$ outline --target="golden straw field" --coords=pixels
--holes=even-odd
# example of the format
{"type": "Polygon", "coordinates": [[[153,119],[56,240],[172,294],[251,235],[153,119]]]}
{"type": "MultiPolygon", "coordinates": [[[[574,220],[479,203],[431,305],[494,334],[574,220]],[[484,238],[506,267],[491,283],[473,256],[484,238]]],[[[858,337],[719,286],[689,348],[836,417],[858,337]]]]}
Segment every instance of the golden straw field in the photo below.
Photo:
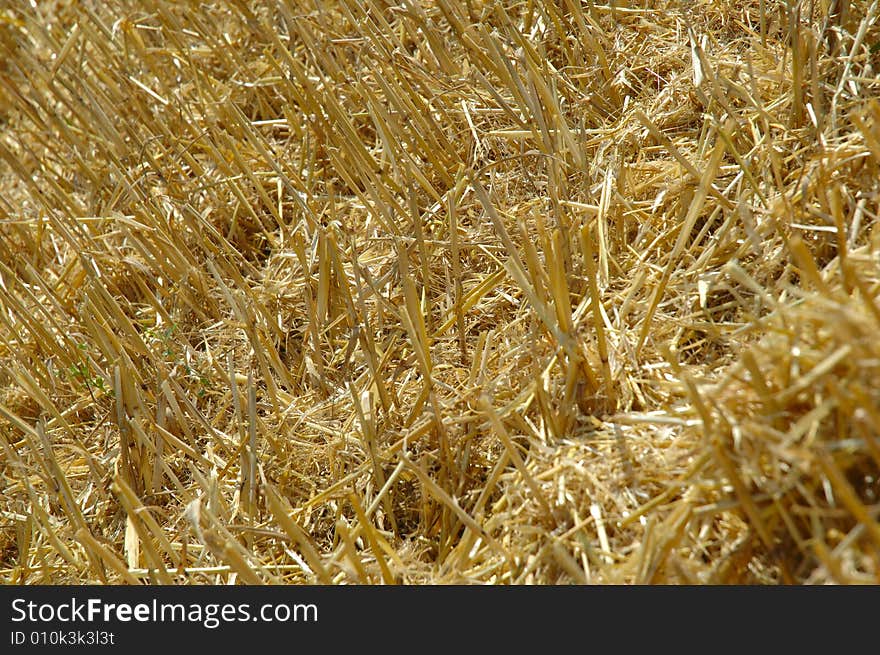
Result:
{"type": "Polygon", "coordinates": [[[877,0],[606,0],[219,0],[203,3],[174,0],[0,0],[0,581],[9,584],[879,584],[880,576],[880,4],[877,0]]]}

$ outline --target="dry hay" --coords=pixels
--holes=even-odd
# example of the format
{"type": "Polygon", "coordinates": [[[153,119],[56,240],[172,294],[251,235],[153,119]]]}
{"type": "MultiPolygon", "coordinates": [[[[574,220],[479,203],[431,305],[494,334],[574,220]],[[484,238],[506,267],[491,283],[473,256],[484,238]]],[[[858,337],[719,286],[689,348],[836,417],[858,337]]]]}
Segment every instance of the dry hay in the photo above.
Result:
{"type": "Polygon", "coordinates": [[[293,3],[19,2],[0,8],[0,435],[2,466],[0,577],[10,583],[847,583],[880,581],[880,300],[878,2],[563,2],[311,0],[293,3]]]}

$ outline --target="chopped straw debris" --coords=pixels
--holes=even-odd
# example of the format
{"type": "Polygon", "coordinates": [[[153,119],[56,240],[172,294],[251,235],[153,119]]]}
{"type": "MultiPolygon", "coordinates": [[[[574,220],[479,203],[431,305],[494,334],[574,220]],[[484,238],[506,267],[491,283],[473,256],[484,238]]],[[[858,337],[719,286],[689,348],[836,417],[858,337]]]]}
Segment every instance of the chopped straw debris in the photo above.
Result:
{"type": "Polygon", "coordinates": [[[638,2],[454,0],[324,0],[229,2],[11,0],[0,8],[0,577],[12,584],[58,583],[501,583],[880,583],[880,3],[875,0],[638,2]]]}

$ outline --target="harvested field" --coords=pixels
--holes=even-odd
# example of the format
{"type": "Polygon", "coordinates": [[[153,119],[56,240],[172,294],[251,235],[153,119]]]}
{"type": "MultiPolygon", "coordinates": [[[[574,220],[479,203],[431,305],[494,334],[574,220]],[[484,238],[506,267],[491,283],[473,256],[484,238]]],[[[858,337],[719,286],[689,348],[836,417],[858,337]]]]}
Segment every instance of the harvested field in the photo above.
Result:
{"type": "Polygon", "coordinates": [[[13,584],[311,584],[880,584],[880,4],[877,0],[630,2],[466,0],[109,1],[4,0],[0,16],[0,581],[13,584]]]}

